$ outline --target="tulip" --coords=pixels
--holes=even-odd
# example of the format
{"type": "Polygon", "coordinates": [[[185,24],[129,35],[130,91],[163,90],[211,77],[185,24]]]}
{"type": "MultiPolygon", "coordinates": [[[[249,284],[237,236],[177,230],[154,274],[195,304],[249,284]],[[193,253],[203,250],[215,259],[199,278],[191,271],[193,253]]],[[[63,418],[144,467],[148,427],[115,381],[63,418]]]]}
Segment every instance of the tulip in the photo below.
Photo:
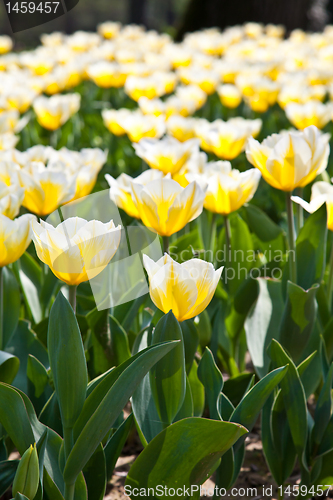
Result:
{"type": "Polygon", "coordinates": [[[122,121],[122,125],[128,135],[129,139],[133,142],[137,142],[144,138],[160,138],[164,134],[165,130],[165,119],[161,116],[157,117],[144,115],[140,112],[132,112],[122,121]]]}
{"type": "Polygon", "coordinates": [[[23,201],[24,197],[24,190],[18,185],[13,184],[8,187],[4,182],[0,181],[0,213],[11,219],[13,219],[18,213],[23,201]]]}
{"type": "Polygon", "coordinates": [[[333,110],[333,103],[324,104],[317,100],[311,100],[304,104],[292,103],[288,104],[285,109],[286,114],[291,123],[299,129],[302,130],[309,126],[313,125],[321,129],[330,121],[332,120],[333,110]]]}
{"type": "Polygon", "coordinates": [[[140,219],[140,214],[133,200],[131,187],[134,182],[144,186],[154,180],[161,179],[163,176],[163,172],[156,170],[147,170],[135,178],[133,178],[123,172],[116,180],[110,175],[106,173],[105,177],[110,187],[110,198],[117,206],[123,210],[130,216],[137,219],[140,219]]]}
{"type": "Polygon", "coordinates": [[[12,263],[19,259],[25,251],[31,241],[30,226],[31,221],[35,220],[35,216],[29,214],[25,214],[13,220],[10,219],[4,215],[0,214],[0,243],[1,247],[0,256],[0,268],[12,263]]]}
{"type": "Polygon", "coordinates": [[[102,117],[105,125],[112,134],[119,136],[126,134],[126,131],[124,127],[125,118],[131,116],[131,111],[125,108],[117,110],[112,109],[107,111],[106,109],[102,111],[102,117]]]}
{"type": "Polygon", "coordinates": [[[305,186],[314,180],[316,176],[323,172],[326,168],[329,154],[329,134],[322,134],[314,125],[306,128],[301,132],[285,132],[267,137],[261,144],[252,138],[249,139],[246,151],[246,155],[249,162],[261,171],[263,178],[272,186],[286,192],[291,192],[296,188],[305,186]]]}
{"type": "MultiPolygon", "coordinates": [[[[327,182],[319,181],[314,183],[311,190],[310,204],[298,196],[292,196],[291,200],[299,205],[311,214],[318,210],[326,202],[327,216],[327,226],[328,230],[333,231],[333,185],[327,182]]],[[[330,309],[332,302],[333,280],[333,247],[332,245],[329,265],[328,294],[328,302],[330,309]]]]}
{"type": "Polygon", "coordinates": [[[39,123],[43,127],[52,131],[56,130],[60,127],[73,115],[79,110],[80,104],[80,94],[75,94],[55,95],[49,98],[41,96],[35,99],[33,106],[39,123]]]}
{"type": "Polygon", "coordinates": [[[323,181],[318,181],[313,184],[311,190],[311,198],[309,203],[297,196],[291,196],[292,201],[298,204],[308,212],[312,214],[316,211],[326,202],[327,214],[327,228],[331,231],[333,231],[333,185],[323,181]]]}
{"type": "Polygon", "coordinates": [[[143,262],[149,278],[149,292],[152,300],[156,307],[165,313],[172,311],[178,321],[184,321],[200,314],[209,304],[214,294],[222,272],[222,267],[217,270],[215,270],[212,264],[199,259],[192,259],[181,264],[174,261],[167,253],[162,258],[155,262],[146,255],[143,255],[143,262]]]}
{"type": "Polygon", "coordinates": [[[227,215],[237,210],[250,200],[251,200],[257,189],[261,174],[257,169],[250,169],[244,172],[240,172],[236,169],[232,169],[230,162],[220,162],[213,164],[208,163],[205,168],[203,174],[199,174],[188,173],[186,176],[189,181],[195,180],[199,183],[203,181],[208,186],[205,194],[204,207],[211,212],[223,215],[227,215]]]}
{"type": "Polygon", "coordinates": [[[136,144],[133,145],[137,155],[145,161],[150,167],[161,171],[165,174],[169,173],[172,175],[177,173],[189,158],[193,151],[198,149],[199,141],[194,138],[184,142],[180,142],[176,139],[172,137],[167,136],[161,140],[155,139],[143,139],[136,144]]]}
{"type": "Polygon", "coordinates": [[[220,81],[219,74],[215,71],[205,69],[197,67],[191,67],[189,68],[181,68],[179,71],[180,78],[182,82],[187,85],[190,84],[194,84],[200,87],[205,93],[209,95],[214,93],[220,81]]]}
{"type": "Polygon", "coordinates": [[[61,205],[73,199],[76,191],[76,185],[77,175],[71,175],[60,168],[46,168],[44,164],[40,162],[32,162],[29,166],[20,170],[17,173],[21,187],[25,187],[25,193],[22,205],[39,216],[44,216],[50,214],[61,205]]]}
{"type": "Polygon", "coordinates": [[[129,76],[126,80],[124,88],[125,91],[133,100],[138,101],[140,97],[144,96],[150,99],[164,95],[166,93],[165,88],[162,81],[152,76],[147,77],[129,76]]]}
{"type": "Polygon", "coordinates": [[[97,30],[100,35],[107,39],[110,39],[115,37],[118,35],[121,28],[121,24],[117,22],[112,22],[108,21],[103,23],[102,23],[97,26],[97,30]]]}
{"type": "Polygon", "coordinates": [[[11,51],[13,44],[12,40],[9,36],[5,35],[1,35],[0,38],[0,53],[1,55],[11,51]]]}
{"type": "Polygon", "coordinates": [[[35,90],[26,87],[22,87],[17,85],[8,89],[7,89],[4,96],[10,108],[17,110],[20,114],[24,113],[28,110],[31,105],[37,94],[35,90]]]}
{"type": "Polygon", "coordinates": [[[203,208],[204,192],[200,186],[195,182],[190,183],[186,188],[182,188],[176,181],[167,178],[163,178],[148,183],[144,186],[138,183],[132,183],[133,201],[144,224],[156,231],[159,235],[167,237],[179,231],[189,222],[198,217],[201,213],[203,208]]]}
{"type": "Polygon", "coordinates": [[[187,100],[194,102],[196,109],[200,109],[207,101],[207,95],[205,91],[201,89],[198,85],[194,84],[192,85],[186,85],[182,86],[182,85],[178,86],[175,93],[176,97],[184,101],[187,100]]]}
{"type": "Polygon", "coordinates": [[[121,236],[121,226],[115,226],[112,220],[105,224],[97,220],[87,221],[79,217],[72,217],[59,224],[56,228],[42,220],[40,224],[36,221],[32,221],[32,236],[36,249],[37,254],[41,261],[48,265],[55,276],[69,285],[75,286],[96,276],[108,265],[118,248],[121,236]]]}
{"type": "Polygon", "coordinates": [[[141,96],[138,101],[139,107],[143,114],[147,115],[151,115],[158,116],[162,115],[166,112],[166,108],[165,104],[162,100],[157,98],[155,99],[150,99],[144,96],[141,96]]]}
{"type": "Polygon", "coordinates": [[[19,137],[18,137],[11,132],[5,132],[7,133],[0,134],[0,151],[4,150],[5,151],[14,148],[17,143],[19,139],[19,137]]]}
{"type": "Polygon", "coordinates": [[[238,107],[242,100],[242,95],[238,88],[234,85],[230,84],[225,84],[218,87],[217,91],[222,104],[226,107],[232,109],[238,107]]]}
{"type": "Polygon", "coordinates": [[[195,128],[196,120],[194,119],[182,117],[182,116],[175,115],[169,117],[166,123],[167,132],[181,142],[184,142],[195,137],[195,128]]]}
{"type": "Polygon", "coordinates": [[[116,63],[112,62],[101,61],[95,63],[91,65],[87,68],[87,74],[90,79],[98,86],[102,88],[112,88],[110,87],[118,88],[123,87],[126,81],[127,77],[127,72],[124,71],[124,67],[116,63]]]}
{"type": "Polygon", "coordinates": [[[199,121],[195,129],[196,135],[201,141],[201,147],[207,151],[215,153],[219,158],[229,160],[236,158],[245,148],[246,142],[249,137],[258,133],[261,127],[261,120],[230,119],[226,122],[220,120],[210,123],[203,120],[199,121]]]}

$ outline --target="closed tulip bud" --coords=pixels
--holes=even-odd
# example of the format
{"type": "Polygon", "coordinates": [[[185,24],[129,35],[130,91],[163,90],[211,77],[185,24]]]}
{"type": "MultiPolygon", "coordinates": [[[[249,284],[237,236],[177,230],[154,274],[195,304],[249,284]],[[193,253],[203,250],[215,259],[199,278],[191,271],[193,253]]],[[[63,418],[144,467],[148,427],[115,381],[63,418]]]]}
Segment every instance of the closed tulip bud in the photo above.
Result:
{"type": "Polygon", "coordinates": [[[161,171],[165,174],[169,173],[172,175],[178,172],[190,157],[193,151],[198,149],[199,143],[198,139],[191,139],[184,142],[180,142],[175,138],[166,136],[166,137],[160,140],[156,139],[143,139],[138,143],[133,145],[138,156],[144,160],[150,167],[161,171]]]}
{"type": "Polygon", "coordinates": [[[320,181],[313,184],[311,191],[311,198],[309,203],[297,196],[292,196],[291,199],[296,203],[302,206],[307,212],[312,213],[316,211],[326,202],[327,216],[327,226],[330,231],[333,231],[333,185],[327,182],[320,181]]]}
{"type": "Polygon", "coordinates": [[[183,189],[176,181],[166,178],[150,182],[144,186],[137,183],[132,183],[133,200],[143,223],[157,232],[160,236],[170,236],[179,231],[189,222],[195,219],[201,214],[205,195],[203,189],[195,182],[193,182],[183,189]]]}
{"type": "Polygon", "coordinates": [[[14,184],[10,186],[8,186],[0,180],[0,213],[11,219],[13,219],[18,213],[21,205],[24,198],[24,189],[19,186],[14,184]]]}
{"type": "Polygon", "coordinates": [[[16,261],[21,257],[31,242],[31,222],[35,220],[35,216],[28,214],[23,215],[13,221],[4,215],[0,214],[0,267],[3,267],[16,261]]]}
{"type": "Polygon", "coordinates": [[[214,294],[222,272],[222,267],[217,270],[215,270],[212,264],[199,259],[192,259],[181,264],[177,263],[166,253],[162,258],[155,262],[146,255],[143,256],[143,262],[149,278],[149,292],[152,300],[156,307],[165,313],[172,311],[178,321],[184,321],[200,314],[209,304],[214,294]]]}
{"type": "Polygon", "coordinates": [[[267,183],[274,187],[283,191],[289,192],[298,187],[304,187],[315,179],[315,177],[321,173],[326,169],[329,155],[329,134],[322,134],[314,125],[306,128],[301,132],[285,132],[267,137],[261,144],[257,141],[250,138],[246,150],[246,155],[249,162],[260,170],[267,183]]]}
{"type": "Polygon", "coordinates": [[[50,214],[61,205],[73,199],[76,189],[76,176],[66,172],[61,169],[45,167],[44,163],[38,162],[32,162],[26,167],[17,172],[20,184],[25,190],[24,199],[22,205],[37,215],[42,216],[50,214]]]}
{"type": "Polygon", "coordinates": [[[137,183],[143,186],[154,180],[160,179],[163,177],[163,173],[157,170],[148,169],[135,178],[133,178],[123,172],[116,180],[110,175],[106,173],[105,177],[110,187],[110,198],[115,204],[129,215],[134,218],[140,219],[140,214],[133,200],[131,187],[133,183],[137,183]]]}
{"type": "Polygon", "coordinates": [[[32,236],[36,249],[37,254],[41,261],[48,265],[55,276],[69,285],[77,285],[98,275],[108,264],[116,252],[120,242],[121,234],[121,226],[115,226],[112,220],[106,224],[96,220],[88,221],[79,217],[71,217],[55,227],[43,221],[39,223],[33,220],[32,227],[32,236]]]}
{"type": "Polygon", "coordinates": [[[75,94],[55,95],[49,98],[42,96],[36,98],[33,105],[39,124],[46,129],[53,131],[59,128],[73,115],[80,109],[80,94],[75,94]]]}
{"type": "Polygon", "coordinates": [[[330,121],[332,120],[333,112],[333,103],[324,104],[317,100],[312,100],[305,103],[306,104],[292,103],[288,104],[285,109],[286,114],[291,123],[299,129],[302,130],[307,127],[313,125],[321,129],[330,121]]]}
{"type": "Polygon", "coordinates": [[[33,500],[37,492],[39,484],[39,464],[36,446],[35,443],[33,447],[32,444],[25,452],[22,456],[17,469],[14,480],[12,490],[13,498],[18,493],[25,495],[29,500],[33,500]]]}
{"type": "Polygon", "coordinates": [[[232,170],[230,162],[217,162],[211,166],[209,162],[202,175],[194,174],[190,172],[186,176],[189,181],[195,180],[200,183],[201,182],[208,186],[205,194],[204,207],[211,212],[220,214],[227,215],[237,210],[254,197],[261,175],[257,169],[250,169],[244,172],[240,172],[235,169],[232,170]]]}

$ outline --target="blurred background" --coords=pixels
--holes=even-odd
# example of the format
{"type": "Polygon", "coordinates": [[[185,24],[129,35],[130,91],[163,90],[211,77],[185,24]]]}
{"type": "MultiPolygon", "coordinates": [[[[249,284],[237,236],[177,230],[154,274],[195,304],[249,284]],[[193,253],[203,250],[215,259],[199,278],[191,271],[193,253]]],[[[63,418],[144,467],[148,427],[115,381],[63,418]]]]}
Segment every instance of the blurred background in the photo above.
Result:
{"type": "MultiPolygon", "coordinates": [[[[77,30],[95,31],[97,24],[107,20],[119,21],[125,24],[134,23],[143,25],[150,29],[167,32],[177,40],[181,40],[184,33],[215,26],[222,28],[250,21],[279,24],[283,24],[290,31],[297,28],[313,31],[321,31],[326,24],[333,23],[333,0],[80,0],[79,4],[69,13],[62,17],[38,27],[18,33],[13,36],[16,43],[16,48],[34,46],[38,43],[40,34],[55,31],[60,31],[71,33],[77,30]]],[[[4,2],[0,0],[0,33],[12,35],[5,10],[4,2]]]]}

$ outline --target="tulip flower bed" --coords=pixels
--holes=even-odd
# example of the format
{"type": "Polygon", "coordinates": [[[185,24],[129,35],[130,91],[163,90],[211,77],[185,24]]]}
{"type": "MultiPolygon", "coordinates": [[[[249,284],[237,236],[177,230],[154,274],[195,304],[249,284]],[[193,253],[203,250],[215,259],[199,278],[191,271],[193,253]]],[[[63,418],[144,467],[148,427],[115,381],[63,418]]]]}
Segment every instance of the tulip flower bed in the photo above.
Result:
{"type": "Polygon", "coordinates": [[[314,497],[333,489],[333,417],[332,413],[333,345],[332,296],[333,286],[333,170],[330,153],[333,106],[333,26],[313,35],[294,30],[287,39],[281,26],[248,24],[223,31],[207,30],[187,35],[181,44],[173,43],[168,35],[108,22],[98,26],[98,33],[43,34],[39,48],[17,54],[9,37],[0,36],[0,495],[17,500],[101,500],[129,436],[143,444],[125,479],[126,496],[200,498],[200,487],[211,475],[215,486],[215,498],[226,497],[237,482],[246,454],[246,437],[256,428],[262,443],[262,463],[270,473],[273,498],[314,497]]]}

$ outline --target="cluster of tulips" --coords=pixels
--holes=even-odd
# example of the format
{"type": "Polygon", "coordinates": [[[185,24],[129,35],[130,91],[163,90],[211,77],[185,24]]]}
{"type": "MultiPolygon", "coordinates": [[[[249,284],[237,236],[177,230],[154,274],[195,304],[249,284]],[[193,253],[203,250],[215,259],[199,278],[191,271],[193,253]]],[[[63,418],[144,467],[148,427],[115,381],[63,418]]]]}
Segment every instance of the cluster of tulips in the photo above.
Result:
{"type": "Polygon", "coordinates": [[[329,156],[333,113],[333,26],[313,35],[295,29],[286,39],[283,27],[250,23],[223,31],[212,29],[186,35],[182,43],[174,43],[168,35],[107,21],[95,33],[45,34],[36,50],[15,53],[11,39],[0,35],[0,496],[10,488],[14,500],[100,500],[128,437],[137,432],[144,448],[131,467],[126,480],[126,491],[133,500],[164,484],[166,499],[172,489],[182,498],[199,495],[199,486],[215,472],[215,498],[224,497],[237,480],[246,452],[246,436],[260,418],[263,451],[280,499],[290,492],[290,478],[296,469],[301,481],[292,491],[307,499],[333,487],[333,416],[332,412],[333,346],[332,294],[333,290],[333,174],[329,156]],[[129,229],[143,229],[158,241],[158,253],[149,251],[149,245],[134,244],[147,277],[149,293],[139,292],[116,303],[95,301],[96,278],[107,275],[109,296],[123,277],[111,273],[111,265],[120,258],[122,244],[131,246],[129,229]],[[107,192],[99,217],[93,216],[98,193],[107,192]],[[130,415],[122,411],[130,399],[130,415]],[[9,455],[17,449],[20,461],[9,455]]]}

